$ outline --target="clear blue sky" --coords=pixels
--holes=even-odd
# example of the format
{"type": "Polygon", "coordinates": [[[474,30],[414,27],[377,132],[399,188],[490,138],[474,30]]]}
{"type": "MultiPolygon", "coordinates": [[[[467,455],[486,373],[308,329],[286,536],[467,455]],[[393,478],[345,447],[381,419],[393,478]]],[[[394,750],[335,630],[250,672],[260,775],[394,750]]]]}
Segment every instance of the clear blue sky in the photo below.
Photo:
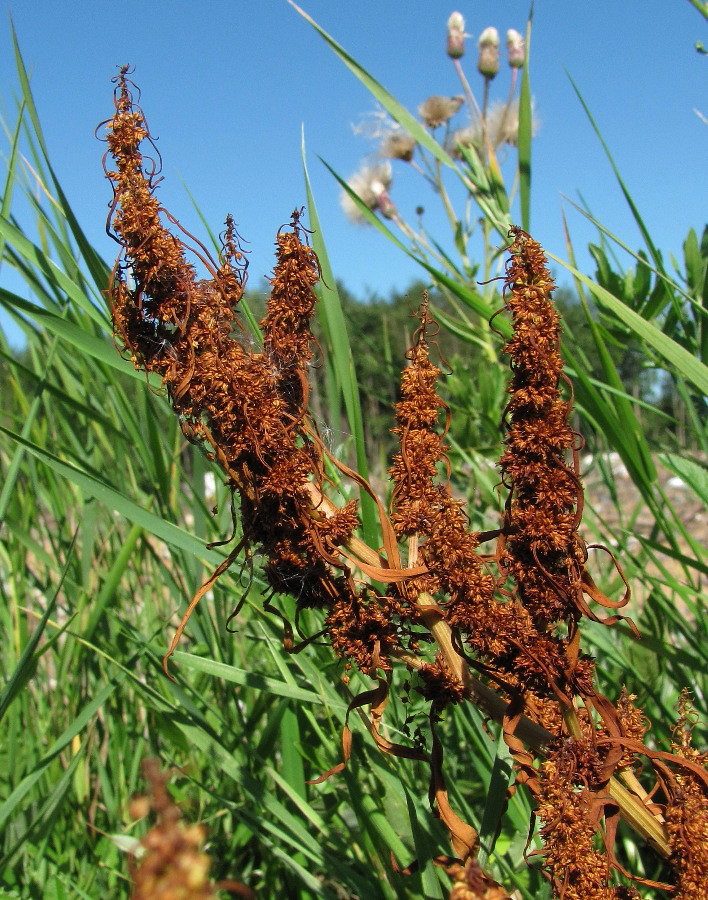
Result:
{"type": "MultiPolygon", "coordinates": [[[[373,147],[350,128],[373,106],[369,94],[285,0],[213,0],[209,2],[126,0],[110,4],[102,0],[14,0],[0,16],[0,92],[5,120],[13,121],[17,86],[11,49],[9,15],[14,19],[55,167],[82,225],[108,259],[116,250],[103,231],[110,190],[100,169],[103,146],[94,139],[94,127],[112,114],[112,78],[120,64],[131,63],[142,92],[142,104],[164,159],[163,204],[193,232],[203,234],[183,185],[188,186],[214,230],[219,230],[227,212],[232,212],[251,250],[251,286],[271,272],[274,233],[305,200],[300,153],[301,127],[305,129],[310,175],[336,276],[359,295],[405,287],[421,271],[372,230],[349,224],[339,209],[339,188],[317,157],[321,156],[346,178],[373,147]]],[[[708,28],[687,0],[536,0],[532,49],[532,87],[540,125],[533,152],[532,232],[549,251],[564,257],[560,196],[583,197],[599,218],[636,249],[641,243],[607,161],[565,73],[570,73],[583,93],[659,247],[676,254],[690,225],[702,231],[708,194],[708,129],[693,110],[708,114],[708,59],[695,53],[695,40],[708,44],[708,28]]],[[[476,39],[486,25],[524,30],[529,7],[527,0],[444,3],[416,0],[301,0],[301,5],[404,104],[414,111],[426,95],[459,93],[459,84],[445,50],[445,21],[452,10],[462,11],[472,36],[464,63],[475,87],[476,39]]],[[[436,204],[420,179],[398,162],[392,197],[411,220],[417,203],[431,210],[436,204]]],[[[593,237],[593,230],[568,208],[572,235],[578,247],[593,237]]],[[[503,67],[497,92],[504,96],[509,78],[503,67]]]]}

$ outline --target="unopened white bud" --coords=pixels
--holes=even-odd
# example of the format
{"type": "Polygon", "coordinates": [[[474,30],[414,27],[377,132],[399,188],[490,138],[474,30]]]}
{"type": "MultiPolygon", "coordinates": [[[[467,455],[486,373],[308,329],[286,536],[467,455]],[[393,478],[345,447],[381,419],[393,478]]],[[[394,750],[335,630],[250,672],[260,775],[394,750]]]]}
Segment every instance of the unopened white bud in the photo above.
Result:
{"type": "Polygon", "coordinates": [[[453,12],[450,16],[447,23],[447,53],[453,59],[460,59],[464,54],[465,35],[465,20],[461,13],[457,12],[453,12]]]}
{"type": "Polygon", "coordinates": [[[507,42],[508,61],[511,68],[522,68],[525,62],[525,43],[524,39],[520,33],[514,29],[508,29],[506,38],[507,42]]]}
{"type": "Polygon", "coordinates": [[[499,35],[497,29],[491,26],[485,29],[480,36],[478,43],[479,52],[478,67],[478,71],[486,78],[492,79],[499,71],[499,48],[500,44],[499,35]]]}

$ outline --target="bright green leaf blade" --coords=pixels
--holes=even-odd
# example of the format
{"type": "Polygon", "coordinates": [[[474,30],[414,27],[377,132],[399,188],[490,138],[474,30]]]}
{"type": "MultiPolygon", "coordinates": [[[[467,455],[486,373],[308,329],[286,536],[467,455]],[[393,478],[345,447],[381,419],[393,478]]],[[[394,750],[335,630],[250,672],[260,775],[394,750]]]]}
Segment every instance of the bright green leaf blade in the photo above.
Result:
{"type": "Polygon", "coordinates": [[[52,744],[41,761],[35,767],[10,794],[0,807],[0,826],[5,822],[17,806],[43,774],[47,767],[63,748],[67,746],[75,736],[79,734],[106,701],[114,692],[124,677],[119,674],[112,682],[104,686],[94,699],[86,705],[65,730],[52,744]]]}
{"type": "Polygon", "coordinates": [[[101,328],[106,331],[110,331],[110,324],[106,315],[99,310],[79,284],[70,277],[41,249],[26,237],[19,228],[7,219],[0,216],[0,235],[33,267],[44,275],[51,283],[56,284],[77,307],[89,315],[92,320],[101,328]]]}
{"type": "Polygon", "coordinates": [[[514,767],[512,758],[502,732],[499,737],[490,780],[485,802],[479,834],[480,848],[478,859],[480,866],[484,867],[494,849],[494,843],[499,829],[502,816],[507,806],[508,800],[508,789],[514,778],[514,767]]]}
{"type": "Polygon", "coordinates": [[[627,203],[653,260],[658,269],[664,271],[660,256],[654,244],[647,227],[621,175],[612,155],[592,114],[582,94],[572,78],[568,76],[572,86],[603,148],[627,203]]]}
{"type": "Polygon", "coordinates": [[[694,385],[704,394],[708,394],[708,367],[697,359],[684,348],[666,335],[652,323],[646,320],[609,292],[558,257],[548,253],[549,257],[564,267],[591,292],[599,303],[610,310],[632,330],[640,339],[645,341],[665,360],[688,381],[694,385]]]}
{"type": "Polygon", "coordinates": [[[526,27],[525,48],[526,56],[522,74],[519,109],[518,158],[519,180],[519,193],[522,227],[525,231],[530,232],[531,196],[531,154],[533,131],[533,110],[530,80],[530,58],[533,5],[526,27]]]}
{"type": "Polygon", "coordinates": [[[141,507],[132,500],[98,478],[67,463],[37,445],[23,439],[20,435],[0,425],[0,431],[24,445],[28,451],[62,476],[80,487],[86,497],[93,497],[165,542],[217,567],[223,560],[223,556],[206,548],[205,544],[186,531],[141,507]]]}
{"type": "MultiPolygon", "coordinates": [[[[174,655],[175,662],[210,675],[214,677],[251,688],[256,691],[285,697],[292,700],[315,705],[322,705],[324,699],[320,694],[274,678],[181,651],[176,651],[174,655]]],[[[347,705],[339,701],[335,706],[345,711],[347,705]]],[[[331,702],[328,707],[333,708],[331,702]]]]}

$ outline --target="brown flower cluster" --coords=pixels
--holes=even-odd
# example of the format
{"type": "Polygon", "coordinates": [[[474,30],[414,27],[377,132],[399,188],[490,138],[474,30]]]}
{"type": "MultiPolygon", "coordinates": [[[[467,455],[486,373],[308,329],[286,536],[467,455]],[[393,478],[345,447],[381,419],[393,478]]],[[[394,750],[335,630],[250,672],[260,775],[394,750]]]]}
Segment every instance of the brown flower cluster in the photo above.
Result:
{"type": "MultiPolygon", "coordinates": [[[[434,325],[426,299],[419,312],[420,324],[415,333],[401,381],[401,398],[396,407],[397,425],[393,430],[399,439],[400,451],[395,457],[390,471],[393,487],[391,518],[397,537],[407,541],[409,569],[424,562],[426,574],[391,587],[423,618],[436,614],[453,624],[455,607],[461,605],[474,609],[490,606],[494,590],[494,577],[486,572],[477,551],[478,536],[468,531],[468,523],[461,503],[452,497],[447,477],[449,465],[442,437],[438,432],[438,422],[444,406],[435,388],[442,371],[430,361],[430,332],[434,325]],[[441,598],[432,614],[430,605],[419,607],[420,597],[441,598]]],[[[454,672],[439,666],[435,673],[440,699],[455,697],[454,672]],[[449,687],[443,688],[446,673],[449,687]]],[[[433,669],[425,668],[420,671],[424,679],[433,678],[433,669]]],[[[456,699],[462,699],[458,683],[456,699]]]]}
{"type": "Polygon", "coordinates": [[[598,762],[596,749],[584,741],[568,741],[550,754],[541,766],[537,813],[543,824],[541,834],[544,840],[545,862],[551,873],[556,894],[568,900],[585,900],[590,897],[599,900],[612,900],[618,896],[614,888],[609,887],[610,863],[608,856],[596,849],[595,836],[603,810],[601,802],[591,787],[598,782],[598,762]]]}
{"type": "Polygon", "coordinates": [[[507,272],[507,308],[512,315],[514,332],[505,349],[511,359],[512,379],[509,388],[511,395],[506,411],[509,421],[505,453],[499,463],[509,491],[505,524],[508,535],[500,563],[517,584],[519,597],[534,619],[541,625],[576,615],[575,597],[580,585],[584,560],[584,549],[577,535],[579,520],[577,509],[580,488],[577,476],[567,465],[565,456],[573,450],[574,434],[568,423],[569,405],[561,396],[559,386],[563,373],[560,345],[559,317],[550,300],[554,287],[540,246],[519,230],[515,230],[507,272]]]}
{"type": "MultiPolygon", "coordinates": [[[[232,219],[227,220],[221,260],[214,262],[202,246],[193,247],[212,277],[201,281],[185,258],[186,242],[171,235],[162,218],[176,224],[157,202],[153,187],[158,165],[144,160],[139,145],[150,136],[142,112],[134,105],[126,70],[118,79],[115,116],[108,124],[107,142],[117,170],[109,173],[115,192],[110,224],[125,253],[115,267],[112,297],[115,335],[130,352],[136,366],[160,375],[187,439],[204,444],[223,468],[234,491],[239,492],[245,544],[261,545],[267,558],[266,575],[274,590],[294,593],[307,606],[329,607],[344,597],[351,606],[354,587],[331,568],[342,564],[333,551],[350,537],[358,521],[354,503],[338,511],[322,505],[323,447],[306,415],[308,399],[307,367],[312,354],[310,324],[315,298],[312,288],[319,276],[317,258],[303,240],[297,211],[293,216],[291,229],[278,233],[272,290],[266,317],[262,321],[263,350],[255,351],[237,337],[245,332],[236,312],[245,282],[245,264],[232,219]]],[[[228,557],[231,562],[241,545],[228,557]]]]}
{"type": "Polygon", "coordinates": [[[153,812],[158,820],[140,841],[145,854],[133,873],[132,900],[199,900],[217,896],[218,889],[227,889],[234,895],[253,899],[255,894],[243,884],[232,881],[215,884],[208,878],[212,860],[202,849],[207,836],[203,826],[183,824],[179,807],[174,803],[167,789],[168,776],[161,769],[159,761],[151,758],[143,761],[143,771],[150,789],[150,794],[133,798],[129,809],[133,818],[140,819],[153,812]]]}
{"type": "MultiPolygon", "coordinates": [[[[666,817],[672,852],[672,858],[676,867],[678,892],[674,895],[679,900],[708,900],[708,801],[705,782],[694,771],[685,770],[672,773],[665,769],[666,789],[669,798],[666,808],[666,817]]],[[[688,692],[684,689],[678,705],[679,715],[671,747],[677,756],[690,760],[704,768],[708,757],[708,752],[701,753],[693,746],[692,731],[697,719],[688,696],[688,692]]]]}
{"type": "MultiPolygon", "coordinates": [[[[612,885],[615,835],[620,814],[666,857],[672,856],[685,898],[705,870],[706,788],[704,760],[678,740],[671,754],[648,749],[643,742],[647,724],[625,691],[615,705],[593,688],[594,661],[581,653],[579,623],[584,616],[611,626],[629,595],[614,603],[600,592],[586,570],[587,550],[578,533],[583,499],[576,460],[580,441],[568,423],[573,400],[562,369],[559,320],[551,301],[554,286],[540,245],[520,229],[512,227],[504,306],[513,320],[513,335],[506,347],[512,372],[505,418],[506,440],[500,467],[508,494],[502,522],[485,534],[473,534],[462,503],[452,496],[438,383],[442,371],[430,360],[436,329],[425,299],[403,374],[394,430],[400,446],[391,466],[392,499],[389,511],[367,483],[336,458],[328,460],[373,497],[379,511],[381,547],[370,548],[358,536],[359,519],[356,501],[339,507],[326,497],[326,450],[308,413],[313,338],[311,326],[319,268],[297,210],[276,239],[276,259],[260,349],[251,347],[237,313],[247,271],[233,219],[227,218],[220,258],[215,261],[191,235],[174,236],[165,223],[180,227],[154,197],[159,162],[141,155],[150,135],[143,114],[134,103],[127,68],[117,78],[114,116],[107,124],[108,149],[115,162],[110,228],[123,249],[111,285],[115,336],[137,367],[160,376],[187,439],[201,444],[221,466],[239,504],[243,537],[194,598],[172,643],[173,650],[196,603],[243,550],[259,549],[271,592],[265,605],[276,612],[277,594],[291,594],[298,609],[321,610],[322,632],[347,666],[355,665],[377,683],[352,700],[350,711],[368,707],[371,736],[383,752],[429,762],[431,802],[451,833],[455,855],[473,860],[478,836],[450,807],[442,771],[442,746],[434,726],[444,706],[470,698],[501,723],[519,775],[535,796],[546,847],[545,869],[559,897],[631,897],[612,885]],[[380,729],[397,664],[416,673],[415,687],[430,705],[431,753],[418,738],[413,746],[390,743],[380,729]],[[650,801],[634,773],[641,759],[650,760],[663,801],[650,801]],[[199,280],[186,251],[200,258],[210,277],[199,280]],[[480,545],[496,538],[496,549],[481,555],[480,545]],[[597,606],[614,612],[601,618],[597,606]]],[[[469,868],[459,886],[492,897],[497,887],[469,868]]],[[[284,619],[284,647],[294,650],[293,625],[284,619]]],[[[344,728],[344,764],[350,754],[351,733],[344,728]]]]}
{"type": "Polygon", "coordinates": [[[510,896],[504,888],[488,876],[480,867],[476,860],[468,859],[464,866],[459,864],[448,869],[448,873],[453,876],[453,885],[449,895],[449,900],[509,900],[510,896]]]}

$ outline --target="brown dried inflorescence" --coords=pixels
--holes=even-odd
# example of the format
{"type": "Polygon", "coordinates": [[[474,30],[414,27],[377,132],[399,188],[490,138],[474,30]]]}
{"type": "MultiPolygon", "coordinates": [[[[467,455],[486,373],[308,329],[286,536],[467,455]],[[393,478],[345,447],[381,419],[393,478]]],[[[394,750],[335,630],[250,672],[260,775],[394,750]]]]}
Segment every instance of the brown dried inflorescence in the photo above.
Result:
{"type": "Polygon", "coordinates": [[[505,347],[511,366],[510,398],[505,411],[506,449],[499,463],[508,493],[498,558],[501,577],[511,579],[513,601],[522,607],[527,617],[526,630],[536,653],[519,652],[520,669],[538,691],[544,682],[569,698],[577,693],[592,694],[592,662],[576,652],[577,624],[580,617],[590,611],[583,599],[586,549],[577,532],[582,512],[582,492],[577,469],[578,438],[568,423],[573,401],[562,398],[561,385],[566,380],[560,350],[560,319],[552,303],[553,283],[540,245],[520,229],[511,228],[512,242],[506,275],[505,306],[512,316],[513,334],[505,347]],[[561,623],[565,637],[551,636],[561,623]]]}
{"type": "Polygon", "coordinates": [[[594,787],[599,782],[599,762],[595,748],[583,741],[569,741],[562,744],[550,754],[541,766],[537,813],[543,824],[541,834],[544,840],[544,856],[557,895],[568,900],[609,900],[618,896],[609,883],[611,865],[608,856],[596,848],[595,837],[602,811],[594,787]]]}
{"type": "Polygon", "coordinates": [[[136,820],[153,812],[157,820],[140,842],[145,855],[133,872],[132,900],[177,900],[181,898],[199,900],[217,896],[220,889],[227,889],[234,895],[251,898],[256,896],[247,886],[234,881],[226,881],[215,884],[208,878],[212,860],[203,849],[207,831],[200,825],[190,825],[183,823],[180,809],[173,801],[167,788],[169,777],[161,768],[158,760],[150,758],[143,761],[143,771],[150,790],[148,795],[134,797],[129,810],[136,820]]]}
{"type": "Polygon", "coordinates": [[[108,125],[108,145],[118,170],[109,173],[115,194],[110,225],[126,254],[115,267],[112,295],[115,335],[130,352],[136,366],[160,375],[187,439],[203,444],[222,466],[233,489],[239,493],[245,542],[262,546],[267,558],[266,575],[275,590],[285,590],[303,598],[303,606],[330,607],[344,593],[332,568],[336,548],[350,537],[358,521],[354,505],[329,513],[316,510],[323,477],[321,443],[307,417],[308,389],[307,368],[312,354],[310,320],[316,300],[312,289],[319,276],[317,258],[303,240],[297,210],[290,227],[277,235],[276,262],[267,314],[262,323],[263,349],[256,352],[238,337],[245,331],[236,313],[245,282],[245,263],[232,219],[227,220],[221,260],[214,262],[203,246],[195,249],[212,277],[198,281],[194,267],[185,260],[186,242],[171,235],[161,220],[168,216],[153,196],[158,165],[144,161],[139,145],[150,136],[141,111],[134,105],[127,73],[123,69],[116,90],[116,113],[108,125]]]}
{"type": "Polygon", "coordinates": [[[552,304],[551,295],[554,288],[540,245],[519,230],[515,230],[507,272],[506,306],[512,315],[514,334],[504,349],[511,359],[512,379],[509,388],[511,395],[505,414],[508,418],[507,450],[499,463],[509,492],[505,522],[507,536],[500,564],[516,583],[518,595],[535,622],[542,626],[578,615],[575,601],[585,561],[584,547],[577,534],[579,486],[578,475],[569,468],[565,459],[574,449],[575,435],[568,423],[570,404],[561,397],[559,386],[564,374],[560,353],[559,317],[552,304]]]}
{"type": "MultiPolygon", "coordinates": [[[[665,770],[665,786],[668,796],[665,813],[672,851],[672,860],[676,869],[678,890],[674,896],[680,900],[708,900],[708,795],[705,782],[690,770],[677,771],[674,775],[665,770]]],[[[701,752],[693,746],[692,732],[698,718],[695,713],[685,688],[678,704],[679,716],[674,732],[672,748],[676,755],[704,767],[708,758],[708,752],[701,752]]]]}
{"type": "Polygon", "coordinates": [[[393,430],[400,442],[400,451],[395,457],[390,471],[393,487],[391,519],[397,536],[408,541],[408,567],[424,562],[427,573],[409,584],[394,588],[415,603],[422,591],[432,596],[447,595],[443,606],[450,606],[445,618],[454,622],[454,608],[460,604],[476,608],[490,605],[494,590],[494,578],[485,569],[476,551],[479,542],[478,535],[468,532],[468,522],[461,502],[452,497],[447,477],[449,465],[442,437],[438,432],[438,422],[445,407],[435,388],[442,371],[430,361],[429,332],[433,324],[426,299],[419,312],[420,324],[414,335],[411,349],[408,354],[409,364],[402,373],[400,402],[396,405],[397,425],[393,430]]]}
{"type": "MultiPolygon", "coordinates": [[[[643,742],[647,724],[625,691],[615,706],[593,688],[594,661],[581,653],[579,624],[583,616],[612,626],[629,593],[615,603],[600,592],[586,570],[587,550],[578,533],[583,501],[577,462],[579,439],[569,424],[573,398],[561,364],[559,318],[552,305],[553,284],[541,247],[521,229],[513,228],[504,297],[514,328],[506,347],[512,370],[501,471],[508,494],[501,526],[483,534],[472,533],[463,503],[453,497],[442,416],[447,411],[436,389],[442,370],[430,360],[436,329],[425,298],[402,380],[394,430],[400,446],[389,471],[393,488],[390,512],[362,478],[327,453],[309,414],[309,379],[314,343],[311,327],[319,265],[297,211],[276,239],[276,260],[260,347],[253,348],[237,313],[246,281],[246,263],[233,220],[227,219],[218,261],[187,232],[175,237],[164,223],[180,228],[154,197],[160,158],[144,158],[140,146],[151,139],[143,114],[134,102],[127,68],[117,78],[114,116],[107,124],[107,143],[117,168],[108,174],[115,192],[108,225],[123,248],[110,285],[115,336],[139,368],[160,377],[186,437],[217,459],[239,504],[243,537],[194,598],[173,640],[170,656],[196,603],[242,551],[260,550],[270,592],[265,608],[277,612],[277,593],[294,596],[297,610],[319,610],[322,631],[341,658],[375,680],[375,687],[354,697],[348,711],[369,707],[370,734],[383,752],[429,762],[432,805],[449,830],[457,858],[474,859],[478,835],[451,810],[442,771],[442,745],[434,727],[445,707],[470,698],[500,722],[518,773],[536,798],[546,849],[545,869],[559,897],[630,897],[611,885],[619,811],[666,857],[672,854],[683,896],[690,897],[705,867],[706,785],[704,759],[678,739],[672,754],[648,749],[643,742]],[[417,674],[416,690],[430,705],[431,752],[427,753],[417,727],[415,745],[393,744],[380,731],[398,663],[417,674]],[[378,509],[382,546],[370,548],[358,537],[359,517],[355,500],[338,507],[327,496],[327,460],[371,495],[378,509]],[[633,773],[642,758],[651,762],[664,797],[667,827],[633,773]],[[206,266],[208,278],[198,279],[187,250],[206,266]],[[479,545],[496,537],[496,552],[480,554],[479,545]],[[595,611],[597,604],[614,612],[602,617],[595,611]]],[[[492,897],[498,887],[472,866],[465,869],[458,888],[492,897]]],[[[295,647],[293,625],[283,617],[285,649],[298,650],[308,639],[295,647]]],[[[351,733],[344,727],[343,748],[345,765],[351,748],[351,733]]]]}
{"type": "Polygon", "coordinates": [[[485,873],[475,859],[468,859],[464,866],[459,864],[449,868],[448,872],[453,878],[453,885],[449,895],[449,900],[509,900],[510,896],[506,890],[485,873]]]}

